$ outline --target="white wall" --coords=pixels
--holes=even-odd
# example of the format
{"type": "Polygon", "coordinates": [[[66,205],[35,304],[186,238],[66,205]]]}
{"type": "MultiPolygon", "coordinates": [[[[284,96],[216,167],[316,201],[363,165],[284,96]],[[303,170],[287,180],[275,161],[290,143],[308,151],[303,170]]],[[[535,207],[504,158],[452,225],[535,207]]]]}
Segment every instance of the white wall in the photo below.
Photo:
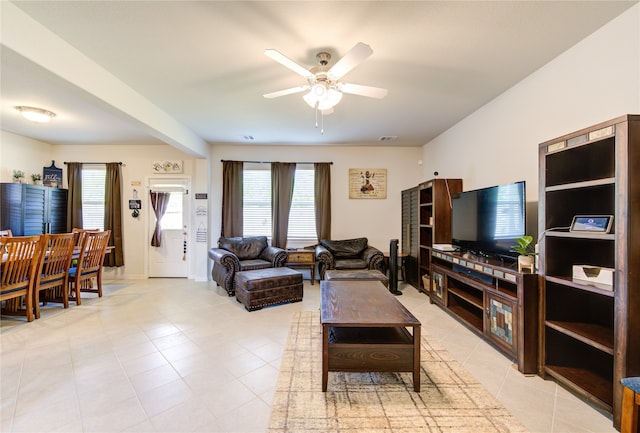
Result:
{"type": "Polygon", "coordinates": [[[285,162],[333,162],[331,169],[332,209],[332,239],[342,239],[360,237],[367,237],[371,245],[375,246],[384,251],[388,250],[390,239],[401,239],[401,191],[416,185],[421,181],[421,168],[418,164],[421,152],[421,148],[375,147],[276,146],[250,146],[212,145],[212,193],[211,238],[212,244],[216,244],[220,234],[221,222],[220,206],[221,208],[222,160],[285,162]],[[387,168],[387,199],[348,199],[348,173],[350,168],[387,168]]]}
{"type": "MultiPolygon", "coordinates": [[[[25,180],[31,183],[31,173],[38,173],[42,175],[44,166],[49,167],[53,158],[53,147],[51,144],[0,130],[0,182],[12,182],[12,174],[13,170],[21,170],[25,172],[25,180]]],[[[62,167],[62,161],[56,162],[56,167],[62,167]]]]}
{"type": "Polygon", "coordinates": [[[527,202],[538,202],[538,144],[564,134],[625,114],[640,114],[640,5],[636,5],[543,67],[424,146],[422,156],[424,162],[423,175],[426,179],[436,169],[442,177],[463,177],[465,190],[522,180],[527,181],[527,202]]]}

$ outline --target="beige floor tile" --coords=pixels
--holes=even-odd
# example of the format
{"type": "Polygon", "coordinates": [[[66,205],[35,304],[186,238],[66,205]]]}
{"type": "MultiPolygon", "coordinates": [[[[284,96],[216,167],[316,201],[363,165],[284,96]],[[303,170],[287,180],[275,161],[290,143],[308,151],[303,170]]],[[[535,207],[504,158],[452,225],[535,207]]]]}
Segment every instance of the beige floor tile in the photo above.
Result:
{"type": "Polygon", "coordinates": [[[215,423],[215,418],[211,412],[197,398],[192,398],[183,402],[150,418],[154,431],[171,433],[180,432],[192,432],[215,423]]]}
{"type": "Polygon", "coordinates": [[[122,368],[123,368],[127,375],[131,377],[143,372],[163,366],[169,365],[169,361],[159,352],[152,353],[135,358],[129,359],[125,361],[121,361],[122,368]]]}
{"type": "Polygon", "coordinates": [[[165,364],[165,365],[148,370],[130,377],[131,382],[133,386],[138,394],[154,389],[178,379],[179,379],[179,376],[170,364],[165,364]]]}
{"type": "Polygon", "coordinates": [[[138,393],[138,397],[146,413],[151,417],[159,414],[176,406],[194,398],[194,394],[187,384],[179,379],[145,392],[138,393]]]}

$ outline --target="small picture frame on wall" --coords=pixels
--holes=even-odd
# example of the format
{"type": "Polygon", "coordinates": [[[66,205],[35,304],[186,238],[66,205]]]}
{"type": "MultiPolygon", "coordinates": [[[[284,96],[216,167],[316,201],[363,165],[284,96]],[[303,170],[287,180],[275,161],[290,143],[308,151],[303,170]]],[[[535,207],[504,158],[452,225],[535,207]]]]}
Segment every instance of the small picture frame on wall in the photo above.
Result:
{"type": "Polygon", "coordinates": [[[50,167],[43,167],[43,178],[42,182],[44,186],[59,188],[62,186],[62,169],[55,166],[55,162],[53,159],[50,167]]]}
{"type": "Polygon", "coordinates": [[[349,170],[349,199],[386,199],[387,193],[387,169],[377,168],[355,168],[349,170]]]}

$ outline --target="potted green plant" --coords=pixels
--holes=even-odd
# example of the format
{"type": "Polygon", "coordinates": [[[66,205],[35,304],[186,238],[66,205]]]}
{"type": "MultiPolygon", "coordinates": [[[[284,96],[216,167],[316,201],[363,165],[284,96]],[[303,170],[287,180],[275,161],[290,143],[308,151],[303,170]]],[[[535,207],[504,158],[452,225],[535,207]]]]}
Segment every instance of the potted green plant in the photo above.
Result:
{"type": "Polygon", "coordinates": [[[535,272],[534,258],[536,254],[535,247],[536,246],[532,244],[533,240],[533,236],[525,235],[515,239],[516,245],[511,247],[511,251],[519,253],[518,260],[518,271],[521,272],[526,269],[533,273],[535,272]]]}
{"type": "Polygon", "coordinates": [[[24,171],[20,170],[13,170],[12,175],[13,179],[15,183],[22,183],[25,176],[25,175],[24,171]]]}
{"type": "Polygon", "coordinates": [[[41,185],[42,183],[42,179],[41,174],[37,173],[33,173],[31,176],[32,180],[35,185],[41,185]]]}

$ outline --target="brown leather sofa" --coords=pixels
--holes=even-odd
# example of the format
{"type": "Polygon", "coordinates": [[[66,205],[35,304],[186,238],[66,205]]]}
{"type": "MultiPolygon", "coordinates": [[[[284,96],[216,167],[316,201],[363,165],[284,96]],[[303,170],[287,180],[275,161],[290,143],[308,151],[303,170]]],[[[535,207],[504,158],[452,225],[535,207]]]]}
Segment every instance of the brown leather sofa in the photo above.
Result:
{"type": "Polygon", "coordinates": [[[221,237],[218,242],[218,248],[209,248],[208,255],[213,262],[212,277],[217,284],[225,289],[230,297],[235,295],[234,279],[237,272],[278,267],[283,267],[287,258],[286,250],[277,247],[269,246],[266,236],[258,237],[235,237],[229,238],[221,237]]]}
{"type": "Polygon", "coordinates": [[[368,238],[354,238],[356,239],[338,240],[322,240],[316,247],[315,252],[320,278],[324,280],[326,270],[350,270],[365,269],[382,271],[383,267],[384,256],[382,252],[373,246],[368,245],[368,238]]]}

